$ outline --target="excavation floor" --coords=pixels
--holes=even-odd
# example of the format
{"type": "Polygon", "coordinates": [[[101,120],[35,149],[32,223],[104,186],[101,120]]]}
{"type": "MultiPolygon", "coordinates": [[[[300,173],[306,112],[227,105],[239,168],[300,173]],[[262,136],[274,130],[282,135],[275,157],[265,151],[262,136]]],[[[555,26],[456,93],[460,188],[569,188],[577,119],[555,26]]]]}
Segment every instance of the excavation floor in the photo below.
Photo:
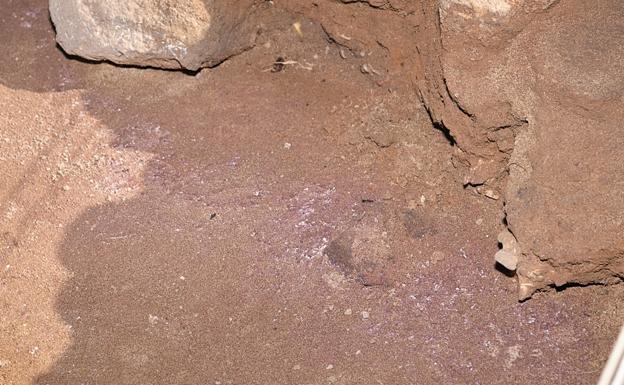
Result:
{"type": "Polygon", "coordinates": [[[172,384],[594,384],[624,316],[624,286],[571,288],[518,303],[516,280],[495,268],[496,235],[502,228],[500,202],[464,190],[452,162],[453,146],[433,127],[410,84],[387,86],[349,60],[314,27],[304,42],[291,38],[292,29],[276,33],[264,44],[213,69],[191,74],[88,63],[66,57],[56,47],[44,0],[5,1],[0,12],[0,384],[40,384],[172,384]],[[296,62],[282,67],[272,65],[280,55],[296,62]]]}

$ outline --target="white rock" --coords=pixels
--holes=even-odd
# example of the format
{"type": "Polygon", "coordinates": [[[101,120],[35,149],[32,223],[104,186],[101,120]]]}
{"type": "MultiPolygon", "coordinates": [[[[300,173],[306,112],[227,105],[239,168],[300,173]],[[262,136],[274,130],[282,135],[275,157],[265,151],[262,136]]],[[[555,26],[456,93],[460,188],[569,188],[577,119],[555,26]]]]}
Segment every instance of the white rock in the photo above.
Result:
{"type": "Polygon", "coordinates": [[[498,240],[502,245],[502,249],[498,251],[495,255],[495,260],[509,270],[514,271],[518,268],[517,267],[520,252],[519,249],[518,244],[515,238],[507,229],[498,234],[498,240]]]}
{"type": "Polygon", "coordinates": [[[196,70],[202,67],[212,67],[226,59],[253,46],[258,28],[247,22],[252,10],[253,0],[216,0],[210,1],[194,0],[49,0],[51,17],[57,33],[57,41],[66,53],[97,61],[106,60],[120,64],[166,68],[196,70]]]}

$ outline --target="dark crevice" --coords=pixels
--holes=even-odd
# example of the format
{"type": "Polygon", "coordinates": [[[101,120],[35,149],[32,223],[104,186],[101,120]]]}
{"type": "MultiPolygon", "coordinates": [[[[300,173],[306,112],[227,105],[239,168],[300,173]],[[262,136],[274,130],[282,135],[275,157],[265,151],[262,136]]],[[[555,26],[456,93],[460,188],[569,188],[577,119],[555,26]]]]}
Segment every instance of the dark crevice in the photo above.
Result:
{"type": "Polygon", "coordinates": [[[444,136],[452,147],[457,145],[457,141],[456,140],[451,133],[450,129],[446,127],[443,123],[433,123],[434,128],[440,131],[444,136]]]}
{"type": "Polygon", "coordinates": [[[448,85],[447,80],[444,76],[442,78],[446,92],[449,97],[449,98],[457,108],[461,112],[468,117],[473,121],[475,120],[475,116],[463,107],[455,97],[451,93],[448,85]]]}
{"type": "Polygon", "coordinates": [[[330,43],[335,45],[341,48],[343,48],[355,55],[357,54],[352,47],[340,42],[336,39],[334,38],[332,34],[328,31],[323,23],[319,23],[322,30],[325,35],[325,39],[330,43]]]}
{"type": "Polygon", "coordinates": [[[381,148],[383,149],[391,147],[394,143],[392,142],[389,143],[381,142],[370,136],[364,136],[365,140],[366,139],[379,148],[381,148]]]}
{"type": "Polygon", "coordinates": [[[599,284],[601,283],[585,283],[569,282],[558,286],[553,284],[552,287],[558,292],[560,292],[573,287],[585,287],[599,284]]]}
{"type": "Polygon", "coordinates": [[[553,8],[557,6],[560,2],[562,0],[554,0],[554,1],[545,8],[544,8],[543,12],[545,12],[549,11],[553,8]]]}
{"type": "Polygon", "coordinates": [[[387,1],[380,5],[376,5],[372,4],[367,0],[341,0],[342,3],[346,4],[357,3],[364,4],[376,9],[383,9],[381,8],[388,5],[388,3],[387,1]]]}
{"type": "Polygon", "coordinates": [[[378,4],[380,5],[373,4],[368,0],[342,0],[340,1],[344,4],[363,4],[368,6],[374,9],[382,10],[399,11],[388,1],[386,1],[382,4],[378,4]]]}
{"type": "MultiPolygon", "coordinates": [[[[63,50],[63,49],[57,42],[56,47],[68,60],[72,60],[87,64],[93,65],[102,64],[106,64],[121,68],[131,68],[145,70],[153,70],[171,72],[180,72],[190,76],[194,76],[198,74],[201,70],[201,68],[197,70],[191,70],[184,68],[162,68],[154,66],[146,65],[144,66],[128,64],[121,64],[110,60],[104,59],[101,60],[89,59],[76,55],[70,54],[63,50]]],[[[180,62],[176,60],[178,63],[180,62]]]]}
{"type": "Polygon", "coordinates": [[[528,124],[528,120],[524,118],[520,118],[517,123],[509,124],[498,126],[492,127],[487,130],[490,132],[495,132],[507,129],[516,129],[522,127],[527,124],[528,124]]]}
{"type": "Polygon", "coordinates": [[[473,188],[475,188],[486,185],[485,184],[485,182],[478,183],[472,182],[466,182],[468,183],[464,183],[463,186],[464,189],[473,188]]]}
{"type": "Polygon", "coordinates": [[[503,217],[501,221],[505,228],[515,239],[515,240],[519,242],[517,237],[511,227],[508,220],[507,205],[508,204],[504,203],[503,210],[503,217]]]}
{"type": "Polygon", "coordinates": [[[426,112],[433,127],[442,133],[451,146],[457,146],[457,141],[453,136],[449,128],[445,126],[443,122],[439,122],[434,118],[431,110],[424,101],[421,93],[421,102],[422,102],[426,112]]]}

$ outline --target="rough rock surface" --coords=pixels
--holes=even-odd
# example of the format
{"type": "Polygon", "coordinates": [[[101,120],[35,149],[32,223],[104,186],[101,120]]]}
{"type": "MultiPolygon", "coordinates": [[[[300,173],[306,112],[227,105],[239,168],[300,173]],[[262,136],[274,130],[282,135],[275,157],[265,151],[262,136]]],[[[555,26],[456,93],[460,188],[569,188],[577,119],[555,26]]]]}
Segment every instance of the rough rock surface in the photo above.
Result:
{"type": "Polygon", "coordinates": [[[229,57],[248,49],[254,45],[257,28],[250,20],[255,0],[217,1],[197,0],[166,0],[162,1],[144,0],[50,0],[50,11],[57,33],[57,41],[66,53],[97,61],[108,60],[119,64],[193,70],[217,65],[229,57]]]}
{"type": "Polygon", "coordinates": [[[504,197],[508,228],[517,240],[520,253],[517,269],[521,299],[530,297],[535,291],[552,286],[619,282],[624,276],[624,155],[623,97],[624,92],[624,3],[613,0],[602,0],[589,4],[579,0],[565,1],[476,1],[450,0],[442,2],[440,7],[443,53],[442,64],[445,84],[450,95],[469,123],[448,126],[461,148],[473,153],[479,160],[470,164],[472,173],[466,183],[480,188],[506,181],[504,197]]]}

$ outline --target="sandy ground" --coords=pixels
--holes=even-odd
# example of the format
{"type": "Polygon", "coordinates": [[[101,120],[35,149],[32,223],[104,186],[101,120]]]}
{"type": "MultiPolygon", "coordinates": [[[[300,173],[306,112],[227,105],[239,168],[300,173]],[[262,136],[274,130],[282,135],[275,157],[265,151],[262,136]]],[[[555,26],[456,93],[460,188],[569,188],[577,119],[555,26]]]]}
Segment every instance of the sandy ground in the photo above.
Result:
{"type": "Polygon", "coordinates": [[[305,42],[294,43],[289,30],[270,36],[269,43],[196,75],[86,63],[65,57],[56,47],[44,0],[7,1],[0,11],[0,343],[0,384],[594,384],[624,316],[624,286],[572,288],[518,303],[515,280],[495,268],[492,257],[497,249],[495,237],[502,227],[499,202],[464,191],[451,161],[453,146],[432,126],[411,87],[389,87],[374,80],[327,42],[320,30],[311,26],[305,42]],[[271,73],[272,63],[280,55],[302,62],[271,73]]]}

